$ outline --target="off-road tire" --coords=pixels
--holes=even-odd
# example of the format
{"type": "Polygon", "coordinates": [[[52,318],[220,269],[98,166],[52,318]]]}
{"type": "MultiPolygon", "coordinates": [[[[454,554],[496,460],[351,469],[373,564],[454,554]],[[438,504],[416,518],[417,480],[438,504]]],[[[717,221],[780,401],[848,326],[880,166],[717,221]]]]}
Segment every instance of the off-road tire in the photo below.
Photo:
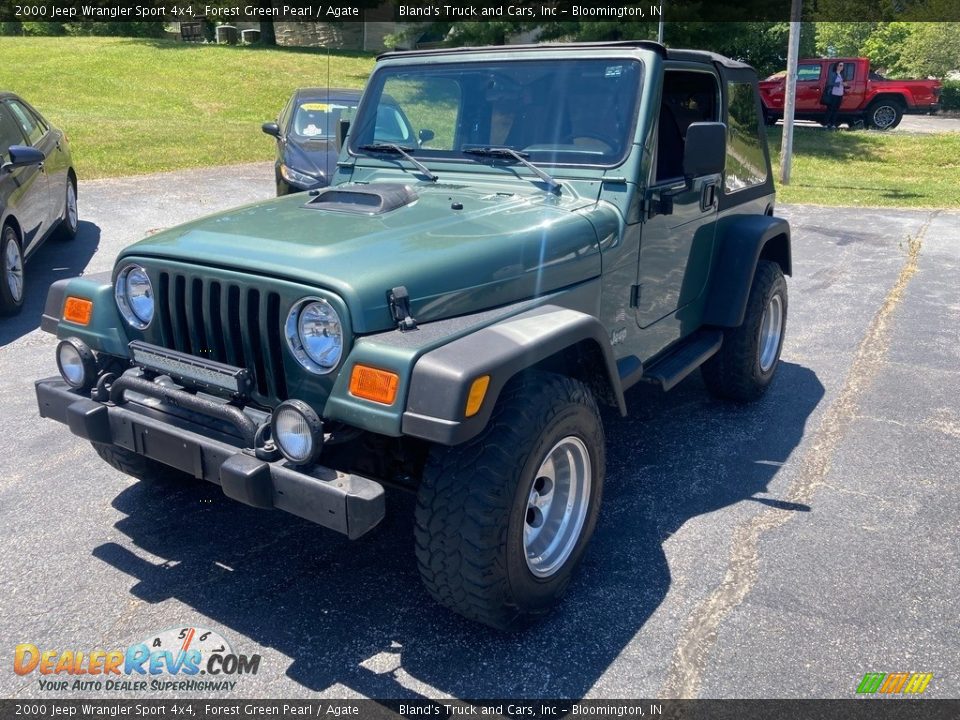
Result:
{"type": "Polygon", "coordinates": [[[881,99],[873,102],[866,110],[866,119],[869,127],[879,130],[890,130],[896,128],[900,123],[902,119],[904,111],[904,106],[899,102],[895,100],[887,100],[881,99]]]}
{"type": "Polygon", "coordinates": [[[113,445],[91,442],[94,449],[101,458],[118,471],[140,480],[151,482],[162,481],[180,481],[189,478],[186,473],[149,458],[137,454],[128,450],[113,445]]]}
{"type": "Polygon", "coordinates": [[[416,554],[421,577],[431,595],[443,605],[468,618],[502,630],[514,630],[543,614],[565,593],[595,526],[601,500],[605,460],[604,432],[596,402],[587,386],[576,380],[546,372],[528,372],[510,382],[501,393],[488,424],[478,436],[455,447],[434,446],[429,455],[419,490],[415,519],[416,554]],[[591,478],[586,515],[578,538],[568,558],[548,577],[537,577],[529,568],[525,554],[524,533],[529,497],[541,464],[556,444],[572,436],[583,442],[589,457],[591,478]]]}
{"type": "Polygon", "coordinates": [[[76,204],[77,200],[77,187],[75,182],[72,177],[68,177],[64,191],[65,197],[65,203],[64,212],[56,231],[56,236],[59,241],[68,241],[73,240],[76,236],[78,228],[78,215],[76,220],[71,222],[70,214],[71,190],[73,194],[73,203],[76,204]]]}
{"type": "Polygon", "coordinates": [[[786,283],[780,266],[775,262],[760,260],[757,266],[750,292],[743,322],[739,327],[725,329],[721,349],[701,367],[702,376],[709,391],[715,396],[741,402],[756,400],[764,394],[776,373],[786,329],[788,304],[786,283]],[[762,348],[760,333],[764,312],[775,294],[779,294],[782,305],[782,321],[779,340],[774,361],[766,371],[762,369],[760,360],[762,348]]]}
{"type": "Polygon", "coordinates": [[[18,314],[22,309],[26,292],[26,278],[22,248],[19,243],[17,232],[9,224],[0,229],[0,316],[10,316],[18,314]],[[19,250],[19,267],[22,274],[22,280],[19,298],[15,297],[8,284],[8,261],[7,257],[8,247],[12,242],[19,250]]]}

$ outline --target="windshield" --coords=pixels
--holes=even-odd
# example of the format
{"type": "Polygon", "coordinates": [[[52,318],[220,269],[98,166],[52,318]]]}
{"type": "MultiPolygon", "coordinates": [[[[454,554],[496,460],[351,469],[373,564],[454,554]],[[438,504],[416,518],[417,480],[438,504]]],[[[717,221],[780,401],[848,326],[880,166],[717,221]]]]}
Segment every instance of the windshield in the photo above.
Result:
{"type": "Polygon", "coordinates": [[[296,107],[291,124],[291,133],[305,139],[332,139],[336,137],[339,120],[352,120],[356,109],[356,103],[332,100],[308,100],[302,102],[296,107]]]}
{"type": "Polygon", "coordinates": [[[524,61],[491,61],[381,69],[375,74],[351,135],[350,150],[362,153],[361,146],[385,142],[401,143],[421,159],[469,159],[475,162],[490,162],[464,150],[480,147],[507,147],[523,153],[531,162],[539,164],[609,166],[621,163],[631,146],[642,72],[639,61],[620,59],[563,59],[524,61]],[[394,114],[406,118],[411,126],[409,139],[398,139],[397,123],[385,121],[394,114]]]}

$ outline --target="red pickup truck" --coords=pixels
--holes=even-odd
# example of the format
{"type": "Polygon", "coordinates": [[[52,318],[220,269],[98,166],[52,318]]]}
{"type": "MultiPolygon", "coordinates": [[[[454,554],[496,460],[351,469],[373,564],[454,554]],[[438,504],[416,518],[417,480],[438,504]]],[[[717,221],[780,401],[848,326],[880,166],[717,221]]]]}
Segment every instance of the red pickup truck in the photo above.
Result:
{"type": "MultiPolygon", "coordinates": [[[[931,113],[939,110],[942,85],[938,80],[888,80],[871,71],[869,60],[865,58],[816,58],[799,60],[797,81],[795,115],[796,119],[822,121],[828,109],[821,102],[821,96],[831,68],[835,63],[844,62],[844,95],[837,119],[853,126],[860,122],[880,130],[892,129],[898,125],[905,113],[931,113]]],[[[758,83],[766,122],[771,125],[783,117],[785,90],[785,73],[778,74],[758,83]]]]}

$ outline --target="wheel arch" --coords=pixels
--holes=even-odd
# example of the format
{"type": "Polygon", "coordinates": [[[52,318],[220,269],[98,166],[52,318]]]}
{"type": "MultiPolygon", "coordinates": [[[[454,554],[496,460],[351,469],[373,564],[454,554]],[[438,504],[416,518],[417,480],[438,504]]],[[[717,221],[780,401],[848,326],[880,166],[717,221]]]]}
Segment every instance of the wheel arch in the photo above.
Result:
{"type": "Polygon", "coordinates": [[[761,260],[767,260],[777,263],[785,275],[792,275],[792,260],[790,227],[786,219],[765,215],[752,215],[735,218],[724,226],[718,239],[718,250],[711,274],[703,320],[703,324],[721,327],[737,327],[742,323],[757,264],[761,260]]]}
{"type": "Polygon", "coordinates": [[[897,92],[883,92],[871,99],[866,111],[869,112],[872,107],[881,102],[892,102],[898,104],[904,109],[910,106],[909,99],[905,93],[897,92]]]}
{"type": "Polygon", "coordinates": [[[445,445],[457,445],[475,436],[487,425],[502,389],[517,375],[531,369],[547,370],[575,378],[589,386],[599,400],[612,404],[625,414],[626,408],[615,359],[604,326],[592,315],[552,305],[546,305],[486,327],[423,355],[413,368],[402,425],[403,433],[445,445]],[[484,375],[490,376],[489,385],[479,410],[472,417],[465,417],[466,402],[473,382],[484,375]]]}
{"type": "Polygon", "coordinates": [[[8,225],[12,227],[17,236],[18,242],[20,242],[22,249],[23,237],[22,229],[14,215],[10,214],[0,223],[0,229],[8,225]]]}

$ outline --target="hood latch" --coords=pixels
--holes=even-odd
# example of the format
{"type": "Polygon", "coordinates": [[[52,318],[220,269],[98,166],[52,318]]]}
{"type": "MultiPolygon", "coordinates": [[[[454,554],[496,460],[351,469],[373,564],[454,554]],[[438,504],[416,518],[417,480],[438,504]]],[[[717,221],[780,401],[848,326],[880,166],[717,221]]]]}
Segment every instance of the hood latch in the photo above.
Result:
{"type": "Polygon", "coordinates": [[[405,286],[398,286],[389,291],[387,295],[390,310],[393,318],[397,323],[398,329],[402,332],[417,329],[417,324],[410,312],[410,305],[409,294],[405,286]]]}

